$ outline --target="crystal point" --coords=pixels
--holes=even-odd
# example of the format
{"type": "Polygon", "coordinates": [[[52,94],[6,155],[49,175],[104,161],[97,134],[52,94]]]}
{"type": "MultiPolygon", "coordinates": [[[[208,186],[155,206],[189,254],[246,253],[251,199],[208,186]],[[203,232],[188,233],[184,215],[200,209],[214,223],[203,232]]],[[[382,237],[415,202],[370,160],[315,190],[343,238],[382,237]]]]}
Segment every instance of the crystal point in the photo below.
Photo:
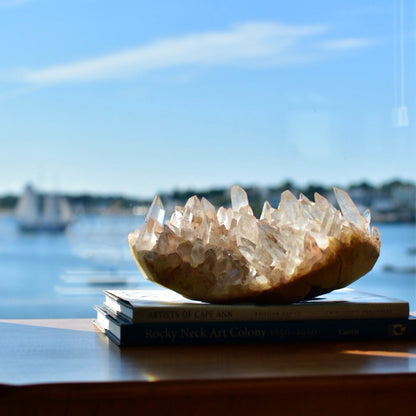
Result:
{"type": "Polygon", "coordinates": [[[163,205],[159,196],[156,195],[149,209],[147,214],[143,225],[138,236],[135,246],[140,247],[152,248],[157,241],[157,234],[158,229],[162,226],[164,218],[165,212],[163,205]]]}
{"type": "Polygon", "coordinates": [[[163,223],[165,212],[162,202],[159,196],[160,195],[156,195],[149,209],[145,219],[145,223],[147,222],[151,219],[153,219],[161,224],[163,223]]]}
{"type": "Polygon", "coordinates": [[[242,208],[246,208],[252,215],[251,207],[249,205],[248,197],[247,194],[244,189],[237,185],[234,185],[231,190],[231,195],[232,209],[237,212],[239,212],[242,208]]]}
{"type": "Polygon", "coordinates": [[[358,209],[352,200],[348,193],[334,186],[334,192],[342,213],[345,218],[346,219],[360,229],[364,223],[363,221],[364,219],[361,215],[358,209]]]}
{"type": "Polygon", "coordinates": [[[263,207],[262,212],[260,218],[260,220],[264,219],[268,222],[272,221],[271,220],[272,207],[268,201],[265,201],[263,207]]]}

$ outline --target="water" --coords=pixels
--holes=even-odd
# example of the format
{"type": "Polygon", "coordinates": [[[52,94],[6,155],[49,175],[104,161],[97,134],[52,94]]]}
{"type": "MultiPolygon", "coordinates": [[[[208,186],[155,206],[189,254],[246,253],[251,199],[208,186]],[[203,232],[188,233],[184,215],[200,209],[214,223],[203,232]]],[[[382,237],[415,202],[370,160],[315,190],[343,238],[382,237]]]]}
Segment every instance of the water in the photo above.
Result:
{"type": "Polygon", "coordinates": [[[142,225],[143,217],[133,216],[83,216],[64,234],[22,234],[18,230],[12,216],[0,216],[0,318],[37,318],[90,317],[94,315],[93,305],[102,303],[103,298],[102,291],[107,288],[133,288],[146,287],[151,284],[143,279],[131,255],[127,241],[127,234],[142,225]]]}
{"type": "MultiPolygon", "coordinates": [[[[12,217],[7,215],[0,215],[0,318],[65,318],[92,317],[96,314],[92,306],[102,303],[103,299],[102,291],[107,288],[158,288],[142,277],[131,255],[127,241],[127,234],[141,225],[144,217],[132,216],[83,216],[64,234],[59,235],[37,234],[20,234],[12,217]]],[[[382,246],[381,255],[376,265],[370,273],[351,285],[357,289],[375,292],[403,299],[408,300],[412,310],[416,310],[416,254],[408,252],[416,247],[416,226],[412,224],[381,224],[379,228],[382,236],[382,246]]]]}
{"type": "Polygon", "coordinates": [[[351,287],[361,290],[375,292],[381,294],[409,301],[411,311],[416,311],[416,234],[416,224],[381,224],[377,227],[380,229],[382,245],[379,259],[371,271],[366,275],[352,284],[351,287]]]}

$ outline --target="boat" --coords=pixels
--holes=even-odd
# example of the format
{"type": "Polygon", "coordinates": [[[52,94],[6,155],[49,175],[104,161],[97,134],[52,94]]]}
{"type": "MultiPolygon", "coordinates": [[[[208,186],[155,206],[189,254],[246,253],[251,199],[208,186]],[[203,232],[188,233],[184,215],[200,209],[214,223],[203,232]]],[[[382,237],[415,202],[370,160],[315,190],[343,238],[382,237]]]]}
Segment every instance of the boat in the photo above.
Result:
{"type": "Polygon", "coordinates": [[[61,232],[65,231],[72,221],[72,214],[70,206],[67,199],[55,193],[49,193],[43,194],[35,190],[32,185],[27,185],[22,195],[17,204],[15,212],[18,225],[20,230],[26,232],[38,232],[42,231],[51,232],[61,232]]]}

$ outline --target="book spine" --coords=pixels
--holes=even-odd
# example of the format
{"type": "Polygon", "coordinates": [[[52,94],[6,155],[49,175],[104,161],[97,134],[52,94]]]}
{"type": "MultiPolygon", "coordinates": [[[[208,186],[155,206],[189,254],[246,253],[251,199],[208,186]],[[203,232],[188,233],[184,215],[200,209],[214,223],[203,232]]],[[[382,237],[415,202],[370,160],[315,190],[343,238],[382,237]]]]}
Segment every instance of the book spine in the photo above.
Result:
{"type": "MultiPolygon", "coordinates": [[[[190,322],[228,322],[251,321],[294,321],[292,320],[349,319],[404,318],[408,316],[409,312],[408,305],[404,304],[392,305],[375,304],[368,306],[357,306],[347,307],[340,305],[335,308],[322,305],[306,305],[304,306],[280,305],[270,308],[266,306],[246,307],[231,307],[215,305],[209,305],[209,307],[178,307],[142,308],[133,309],[131,322],[137,323],[190,322]]],[[[126,318],[127,314],[122,316],[126,318]]]]}
{"type": "Polygon", "coordinates": [[[253,306],[243,305],[205,305],[201,307],[194,305],[190,306],[136,307],[126,306],[107,296],[103,305],[113,316],[117,316],[134,323],[199,322],[203,321],[212,322],[264,321],[318,320],[323,319],[358,319],[403,318],[407,317],[409,313],[408,303],[397,303],[345,304],[341,302],[337,305],[331,305],[305,304],[264,306],[260,305],[253,306]]]}
{"type": "Polygon", "coordinates": [[[299,322],[295,321],[271,322],[224,322],[216,323],[212,322],[183,324],[177,323],[153,324],[121,324],[118,343],[123,346],[156,345],[196,344],[226,344],[257,343],[301,342],[312,341],[336,341],[381,339],[415,337],[415,321],[412,321],[412,328],[409,328],[409,321],[404,319],[374,320],[355,320],[307,321],[299,322]]]}

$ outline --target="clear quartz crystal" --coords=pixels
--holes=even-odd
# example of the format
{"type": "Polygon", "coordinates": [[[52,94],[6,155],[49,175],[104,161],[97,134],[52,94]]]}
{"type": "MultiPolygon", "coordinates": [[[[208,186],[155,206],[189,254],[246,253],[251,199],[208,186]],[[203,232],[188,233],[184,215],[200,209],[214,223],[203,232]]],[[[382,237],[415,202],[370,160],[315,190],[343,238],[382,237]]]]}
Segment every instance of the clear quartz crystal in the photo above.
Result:
{"type": "Polygon", "coordinates": [[[271,218],[272,208],[269,202],[265,200],[260,218],[260,220],[266,220],[267,222],[271,222],[271,218]]]}
{"type": "Polygon", "coordinates": [[[227,230],[229,230],[230,229],[233,217],[233,213],[232,209],[225,209],[224,207],[220,207],[217,213],[217,217],[219,224],[224,225],[227,230]]]}
{"type": "MultiPolygon", "coordinates": [[[[137,260],[149,262],[143,270],[157,269],[156,275],[148,277],[157,282],[161,279],[166,286],[165,274],[173,270],[186,270],[186,279],[177,284],[174,273],[172,279],[177,287],[182,284],[186,295],[192,285],[198,286],[202,284],[200,291],[202,300],[219,297],[226,298],[236,291],[252,291],[256,293],[285,284],[300,273],[306,273],[323,264],[333,245],[337,247],[350,243],[355,232],[361,234],[379,249],[380,235],[375,226],[370,234],[370,214],[368,210],[362,215],[346,192],[338,188],[334,190],[341,212],[334,207],[327,199],[316,193],[313,201],[301,194],[298,200],[290,191],[283,192],[278,208],[274,208],[266,200],[259,220],[254,216],[246,192],[238,185],[231,189],[231,208],[221,207],[217,210],[206,198],[190,197],[184,207],[176,207],[170,219],[163,224],[165,211],[159,197],[155,197],[141,229],[129,235],[129,242],[134,252],[138,253],[137,260]]],[[[334,275],[334,283],[339,278],[334,275]]]]}
{"type": "Polygon", "coordinates": [[[363,213],[362,215],[365,220],[366,224],[366,228],[369,232],[370,228],[371,218],[371,213],[369,209],[367,208],[363,213]]]}
{"type": "Polygon", "coordinates": [[[253,213],[249,204],[247,193],[244,190],[244,189],[239,186],[236,185],[232,187],[231,192],[231,196],[232,208],[234,211],[239,212],[240,210],[245,208],[249,214],[253,215],[253,213]]]}
{"type": "Polygon", "coordinates": [[[207,199],[203,197],[201,200],[201,207],[204,215],[208,218],[210,222],[218,222],[217,215],[215,208],[207,199]]]}
{"type": "Polygon", "coordinates": [[[165,210],[161,201],[160,197],[156,195],[150,207],[139,235],[139,238],[136,244],[139,249],[150,249],[156,244],[157,240],[157,232],[164,220],[165,210]]]}
{"type": "Polygon", "coordinates": [[[256,218],[252,215],[247,214],[243,213],[239,218],[237,222],[237,245],[244,245],[243,241],[249,241],[256,246],[258,238],[258,226],[256,218]]]}
{"type": "Polygon", "coordinates": [[[366,221],[361,215],[358,209],[352,200],[348,193],[336,187],[334,187],[335,196],[339,205],[344,218],[355,226],[360,229],[366,227],[366,221]]]}

